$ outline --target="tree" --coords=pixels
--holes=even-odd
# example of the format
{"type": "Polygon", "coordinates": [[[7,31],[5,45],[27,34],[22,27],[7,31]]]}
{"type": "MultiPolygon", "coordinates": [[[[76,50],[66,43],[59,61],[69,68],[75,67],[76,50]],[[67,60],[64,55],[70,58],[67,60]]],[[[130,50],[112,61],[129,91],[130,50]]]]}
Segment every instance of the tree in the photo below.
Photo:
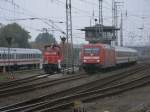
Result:
{"type": "Polygon", "coordinates": [[[56,41],[52,34],[50,34],[47,32],[43,33],[41,33],[36,37],[35,42],[39,44],[46,44],[44,45],[49,44],[57,42],[56,41]]]}
{"type": "Polygon", "coordinates": [[[32,48],[40,49],[42,52],[44,50],[44,46],[47,45],[51,44],[52,43],[56,43],[56,41],[52,34],[47,33],[49,32],[43,32],[45,33],[40,33],[36,38],[34,42],[31,43],[32,48]]]}
{"type": "Polygon", "coordinates": [[[22,28],[19,24],[15,23],[11,24],[9,24],[0,28],[0,47],[8,47],[9,45],[7,41],[7,38],[12,38],[12,42],[11,47],[24,48],[28,48],[30,47],[29,40],[31,37],[29,34],[29,32],[22,28]]]}

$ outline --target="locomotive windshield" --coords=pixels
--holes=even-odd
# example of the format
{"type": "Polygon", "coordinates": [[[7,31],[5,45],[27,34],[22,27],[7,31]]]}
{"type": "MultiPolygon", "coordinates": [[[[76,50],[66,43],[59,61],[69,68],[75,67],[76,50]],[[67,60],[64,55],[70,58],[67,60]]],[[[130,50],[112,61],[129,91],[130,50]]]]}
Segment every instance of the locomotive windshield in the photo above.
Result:
{"type": "Polygon", "coordinates": [[[100,49],[98,48],[85,48],[84,50],[84,54],[93,54],[98,55],[100,51],[100,49]]]}

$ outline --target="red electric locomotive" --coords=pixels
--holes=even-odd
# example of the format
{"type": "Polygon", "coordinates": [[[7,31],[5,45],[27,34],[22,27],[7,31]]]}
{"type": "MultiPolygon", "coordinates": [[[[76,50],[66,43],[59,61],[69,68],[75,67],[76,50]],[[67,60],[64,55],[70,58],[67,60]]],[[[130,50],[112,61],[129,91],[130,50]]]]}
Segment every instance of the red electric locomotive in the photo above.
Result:
{"type": "Polygon", "coordinates": [[[82,47],[80,56],[81,58],[81,62],[82,66],[85,71],[93,71],[94,69],[103,68],[107,68],[113,66],[115,66],[115,49],[109,46],[110,45],[100,44],[89,44],[85,45],[82,47]]]}
{"type": "Polygon", "coordinates": [[[55,72],[60,72],[61,70],[61,63],[63,59],[62,51],[60,46],[55,44],[51,44],[53,45],[49,45],[45,46],[45,50],[43,54],[44,61],[43,68],[45,72],[51,74],[55,72]]]}
{"type": "Polygon", "coordinates": [[[109,45],[98,43],[96,44],[90,44],[84,45],[81,49],[80,57],[81,61],[81,66],[86,72],[97,71],[99,69],[107,68],[116,66],[117,65],[128,63],[135,63],[137,60],[137,51],[130,48],[118,47],[113,47],[109,45]]]}

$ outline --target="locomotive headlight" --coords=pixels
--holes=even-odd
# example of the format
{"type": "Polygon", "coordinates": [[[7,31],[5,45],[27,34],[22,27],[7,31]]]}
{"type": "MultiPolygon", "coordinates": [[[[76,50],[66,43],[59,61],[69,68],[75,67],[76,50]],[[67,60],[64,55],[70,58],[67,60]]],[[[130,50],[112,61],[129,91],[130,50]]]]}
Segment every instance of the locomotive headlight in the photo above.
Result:
{"type": "Polygon", "coordinates": [[[100,60],[97,60],[97,62],[100,62],[100,60]]]}
{"type": "Polygon", "coordinates": [[[87,62],[87,60],[83,60],[83,62],[87,62]]]}

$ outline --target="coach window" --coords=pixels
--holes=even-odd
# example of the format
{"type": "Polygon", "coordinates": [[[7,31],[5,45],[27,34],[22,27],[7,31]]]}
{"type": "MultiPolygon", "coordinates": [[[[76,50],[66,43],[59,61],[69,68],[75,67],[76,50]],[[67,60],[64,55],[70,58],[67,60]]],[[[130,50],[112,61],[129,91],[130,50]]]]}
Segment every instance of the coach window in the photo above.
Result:
{"type": "Polygon", "coordinates": [[[37,55],[39,54],[35,54],[35,58],[39,57],[37,55]]]}
{"type": "Polygon", "coordinates": [[[20,54],[18,54],[18,59],[20,59],[20,54]]]}
{"type": "Polygon", "coordinates": [[[14,56],[12,55],[14,54],[11,54],[11,58],[12,60],[14,56]]]}
{"type": "Polygon", "coordinates": [[[24,54],[24,59],[26,59],[26,54],[24,54]]]}
{"type": "Polygon", "coordinates": [[[24,54],[21,54],[21,59],[24,59],[24,54]]]}
{"type": "Polygon", "coordinates": [[[19,54],[19,59],[21,59],[21,54],[19,54]]]}
{"type": "Polygon", "coordinates": [[[26,53],[27,57],[26,57],[28,60],[28,53],[27,55],[26,53]]]}
{"type": "Polygon", "coordinates": [[[16,59],[18,59],[18,54],[16,54],[16,59]]]}
{"type": "Polygon", "coordinates": [[[23,53],[22,55],[22,59],[24,59],[25,55],[23,53]]]}
{"type": "Polygon", "coordinates": [[[0,55],[0,59],[3,59],[1,57],[1,53],[0,55]]]}
{"type": "Polygon", "coordinates": [[[19,54],[19,59],[21,59],[21,54],[19,54]]]}
{"type": "Polygon", "coordinates": [[[10,60],[12,56],[11,55],[10,53],[8,56],[8,57],[10,60]]]}
{"type": "Polygon", "coordinates": [[[39,54],[39,58],[42,58],[42,56],[43,55],[39,54]]]}
{"type": "Polygon", "coordinates": [[[17,54],[17,59],[19,59],[19,54],[17,54]]]}
{"type": "Polygon", "coordinates": [[[19,59],[19,54],[17,54],[17,59],[19,59]]]}
{"type": "Polygon", "coordinates": [[[3,59],[7,59],[7,58],[5,53],[3,57],[5,58],[3,59]]]}
{"type": "Polygon", "coordinates": [[[25,54],[22,54],[22,58],[25,59],[25,54]]]}

